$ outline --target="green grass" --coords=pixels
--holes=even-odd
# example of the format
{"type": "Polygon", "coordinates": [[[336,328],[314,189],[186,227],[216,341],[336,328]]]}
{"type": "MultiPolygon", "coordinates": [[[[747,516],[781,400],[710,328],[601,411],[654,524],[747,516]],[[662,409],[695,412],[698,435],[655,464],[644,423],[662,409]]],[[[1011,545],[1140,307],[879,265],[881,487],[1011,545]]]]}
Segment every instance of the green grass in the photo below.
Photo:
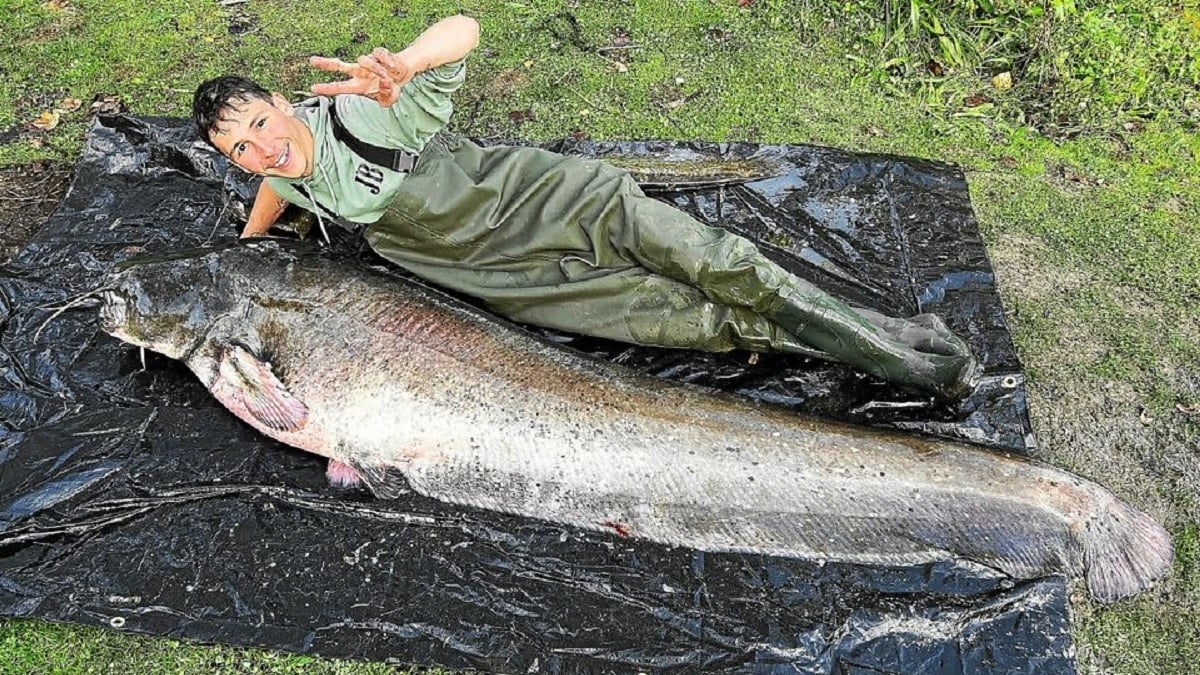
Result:
{"type": "Polygon", "coordinates": [[[0,624],[0,675],[113,673],[123,675],[194,675],[198,673],[235,673],[242,675],[269,673],[280,675],[393,675],[409,671],[393,666],[221,646],[202,647],[174,640],[121,634],[96,628],[72,626],[23,620],[8,620],[0,624]]]}
{"type": "MultiPolygon", "coordinates": [[[[922,67],[942,42],[900,41],[870,3],[757,0],[746,9],[729,2],[599,0],[580,3],[465,0],[455,5],[424,1],[258,0],[225,8],[210,0],[69,0],[64,3],[0,0],[0,33],[17,39],[0,41],[0,139],[0,165],[78,156],[92,99],[115,94],[136,114],[186,115],[195,84],[225,71],[245,74],[283,92],[303,91],[321,76],[304,65],[310,53],[354,56],[378,44],[400,47],[425,25],[451,11],[464,10],[480,19],[484,37],[458,101],[457,129],[470,134],[546,140],[578,132],[600,139],[656,138],[808,143],[941,159],[964,166],[983,235],[995,254],[1018,260],[1000,280],[1017,346],[1035,387],[1129,387],[1154,416],[1168,416],[1177,404],[1195,404],[1200,394],[1164,374],[1200,364],[1196,309],[1200,300],[1200,153],[1197,137],[1199,10],[1161,1],[1076,2],[1073,9],[1028,35],[1010,35],[1025,42],[1029,62],[1011,91],[993,89],[990,76],[1013,65],[1007,44],[966,54],[936,77],[922,67]],[[28,123],[69,97],[84,101],[51,132],[25,130],[28,123]],[[985,95],[986,104],[967,106],[964,98],[985,95]]],[[[1163,588],[1131,602],[1103,608],[1085,605],[1076,629],[1083,672],[1173,674],[1200,660],[1200,599],[1195,488],[1162,487],[1179,556],[1172,576],[1163,588]]],[[[0,673],[167,672],[382,672],[388,668],[123,635],[110,631],[11,620],[0,623],[0,673]]],[[[968,43],[975,27],[944,12],[944,4],[920,0],[925,17],[941,16],[943,32],[968,43]]],[[[1178,421],[1179,438],[1197,440],[1196,422],[1178,421]]]]}
{"type": "MultiPolygon", "coordinates": [[[[1138,598],[1122,606],[1120,611],[1093,612],[1075,619],[1078,638],[1088,650],[1104,644],[1110,651],[1120,651],[1120,658],[1096,653],[1094,660],[1105,664],[1114,672],[1130,673],[1191,672],[1200,649],[1195,611],[1181,612],[1153,594],[1147,597],[1138,598]]],[[[1193,521],[1172,531],[1177,554],[1172,585],[1194,587],[1200,586],[1200,529],[1193,521]]]]}

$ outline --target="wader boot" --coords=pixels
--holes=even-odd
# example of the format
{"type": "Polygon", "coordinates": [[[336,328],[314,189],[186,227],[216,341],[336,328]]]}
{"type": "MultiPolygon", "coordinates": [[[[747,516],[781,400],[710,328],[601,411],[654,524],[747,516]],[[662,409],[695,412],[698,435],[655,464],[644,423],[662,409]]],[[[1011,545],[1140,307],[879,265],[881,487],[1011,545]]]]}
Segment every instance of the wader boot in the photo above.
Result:
{"type": "Polygon", "coordinates": [[[648,269],[687,282],[703,290],[710,299],[724,305],[746,307],[770,319],[823,358],[844,362],[888,381],[909,385],[948,398],[959,398],[970,393],[979,378],[979,366],[964,340],[953,334],[936,315],[922,314],[906,319],[891,318],[871,310],[853,307],[789,272],[763,256],[752,242],[722,229],[705,226],[665,203],[644,198],[627,200],[626,219],[641,226],[622,230],[629,237],[619,245],[648,269]]]}

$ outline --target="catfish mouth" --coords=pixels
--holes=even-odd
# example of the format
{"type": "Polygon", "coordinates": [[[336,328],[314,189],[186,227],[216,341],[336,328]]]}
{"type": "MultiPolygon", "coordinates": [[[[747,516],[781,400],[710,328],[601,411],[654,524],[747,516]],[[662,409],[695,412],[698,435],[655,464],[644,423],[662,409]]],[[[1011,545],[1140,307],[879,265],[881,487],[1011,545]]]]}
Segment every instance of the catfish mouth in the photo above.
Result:
{"type": "Polygon", "coordinates": [[[101,306],[99,312],[100,326],[103,331],[111,335],[124,339],[128,336],[120,331],[121,327],[125,324],[128,313],[128,306],[123,296],[111,289],[101,291],[101,306]]]}
{"type": "Polygon", "coordinates": [[[203,342],[203,335],[198,335],[193,339],[173,340],[170,332],[164,335],[155,335],[154,322],[139,314],[127,294],[118,289],[107,288],[99,292],[101,303],[99,311],[99,327],[106,333],[122,341],[134,346],[155,351],[175,359],[184,360],[203,342]]]}

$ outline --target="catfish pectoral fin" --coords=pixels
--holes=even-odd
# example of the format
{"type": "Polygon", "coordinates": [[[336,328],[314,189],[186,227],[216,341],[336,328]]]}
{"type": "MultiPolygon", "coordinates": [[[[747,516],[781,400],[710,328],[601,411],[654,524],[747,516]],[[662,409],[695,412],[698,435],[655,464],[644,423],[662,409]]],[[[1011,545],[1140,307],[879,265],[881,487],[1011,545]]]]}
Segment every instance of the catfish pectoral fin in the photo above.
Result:
{"type": "Polygon", "coordinates": [[[297,399],[275,375],[270,363],[261,360],[241,346],[234,345],[222,350],[217,369],[218,381],[213,387],[215,395],[218,384],[240,405],[226,405],[236,412],[240,408],[265,427],[279,432],[295,432],[301,430],[308,422],[308,408],[303,402],[297,399]]]}

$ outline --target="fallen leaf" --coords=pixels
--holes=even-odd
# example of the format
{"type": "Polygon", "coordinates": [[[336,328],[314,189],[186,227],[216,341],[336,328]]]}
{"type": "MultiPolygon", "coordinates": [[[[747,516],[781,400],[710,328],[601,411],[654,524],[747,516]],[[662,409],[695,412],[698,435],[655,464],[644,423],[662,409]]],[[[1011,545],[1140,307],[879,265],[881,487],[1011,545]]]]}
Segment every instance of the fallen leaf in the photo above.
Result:
{"type": "Polygon", "coordinates": [[[1006,71],[996,75],[991,79],[991,83],[994,88],[1002,91],[1012,89],[1013,83],[1011,72],[1006,71]]]}
{"type": "Polygon", "coordinates": [[[42,112],[32,123],[33,127],[44,130],[52,130],[58,125],[60,117],[59,112],[55,110],[42,112]]]}
{"type": "Polygon", "coordinates": [[[879,137],[883,137],[887,135],[887,132],[881,128],[873,125],[869,125],[863,128],[863,132],[870,136],[879,137]]]}
{"type": "Polygon", "coordinates": [[[46,9],[52,11],[63,11],[68,9],[68,0],[50,0],[41,5],[46,9]]]}
{"type": "Polygon", "coordinates": [[[523,64],[526,69],[530,68],[534,65],[534,61],[532,60],[525,60],[523,64]]]}
{"type": "Polygon", "coordinates": [[[941,77],[944,73],[944,67],[938,62],[931,59],[926,64],[927,71],[936,77],[941,77]]]}
{"type": "Polygon", "coordinates": [[[42,138],[35,137],[30,139],[30,145],[35,148],[40,148],[44,146],[44,142],[42,138]]]}
{"type": "Polygon", "coordinates": [[[623,63],[619,61],[614,61],[617,72],[622,73],[628,73],[628,67],[623,63]]]}
{"type": "Polygon", "coordinates": [[[977,107],[992,102],[985,96],[977,94],[965,97],[963,103],[965,107],[977,107]]]}
{"type": "Polygon", "coordinates": [[[68,113],[73,112],[81,107],[82,103],[81,99],[68,97],[63,99],[59,103],[55,108],[56,111],[60,113],[68,113]]]}
{"type": "Polygon", "coordinates": [[[587,133],[578,128],[574,128],[569,135],[572,139],[579,141],[586,140],[590,137],[587,133]]]}
{"type": "Polygon", "coordinates": [[[89,114],[92,115],[100,114],[109,115],[119,114],[125,110],[124,104],[119,95],[107,95],[97,94],[93,99],[89,109],[89,114]]]}
{"type": "Polygon", "coordinates": [[[753,0],[738,0],[738,6],[741,8],[745,8],[751,5],[753,0]]]}

